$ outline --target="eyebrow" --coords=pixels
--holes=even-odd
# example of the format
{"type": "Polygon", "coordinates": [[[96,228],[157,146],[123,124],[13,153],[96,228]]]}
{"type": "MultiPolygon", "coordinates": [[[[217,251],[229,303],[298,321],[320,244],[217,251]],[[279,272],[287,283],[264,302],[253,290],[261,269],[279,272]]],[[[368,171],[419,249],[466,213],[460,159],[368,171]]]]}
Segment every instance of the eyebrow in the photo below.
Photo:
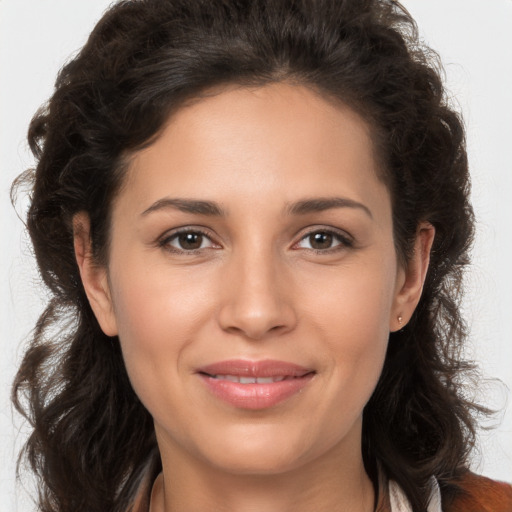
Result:
{"type": "MultiPolygon", "coordinates": [[[[373,216],[369,208],[363,204],[352,199],[339,197],[326,197],[324,198],[314,198],[298,201],[287,205],[285,212],[289,215],[302,215],[324,211],[336,208],[351,208],[360,209],[373,219],[373,216]]],[[[187,213],[211,216],[217,216],[222,217],[226,216],[226,211],[219,205],[213,201],[170,198],[162,198],[154,203],[140,214],[145,216],[153,212],[165,209],[173,209],[187,213]]]]}
{"type": "Polygon", "coordinates": [[[200,200],[169,198],[164,198],[157,201],[141,213],[143,217],[153,212],[164,209],[175,209],[187,213],[211,216],[225,216],[226,212],[215,202],[200,200]]]}
{"type": "Polygon", "coordinates": [[[323,198],[314,198],[298,201],[287,206],[287,214],[298,215],[302,215],[311,213],[320,212],[336,208],[352,208],[359,209],[365,212],[369,217],[373,219],[372,213],[368,207],[361,203],[348,198],[336,197],[327,197],[323,198]]]}

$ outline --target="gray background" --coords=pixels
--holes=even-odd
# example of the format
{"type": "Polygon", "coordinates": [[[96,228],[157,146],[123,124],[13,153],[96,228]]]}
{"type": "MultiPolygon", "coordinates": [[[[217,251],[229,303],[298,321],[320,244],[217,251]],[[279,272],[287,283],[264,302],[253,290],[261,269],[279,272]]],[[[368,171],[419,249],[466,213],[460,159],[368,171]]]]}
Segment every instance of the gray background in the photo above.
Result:
{"type": "MultiPolygon", "coordinates": [[[[503,411],[510,394],[512,379],[512,230],[512,0],[405,0],[404,4],[417,20],[423,38],[442,55],[452,101],[463,111],[468,129],[468,145],[473,181],[473,200],[478,220],[478,231],[471,273],[468,277],[465,310],[472,332],[467,354],[479,362],[485,376],[501,379],[504,384],[481,381],[478,386],[479,397],[485,404],[503,411]]],[[[56,73],[70,55],[82,45],[93,26],[110,2],[105,0],[0,0],[0,260],[0,348],[0,512],[27,512],[33,508],[28,494],[31,488],[30,479],[16,484],[14,476],[16,454],[28,430],[18,416],[14,415],[9,400],[10,384],[22,353],[22,346],[35,322],[46,294],[40,286],[21,223],[10,204],[8,196],[10,184],[17,174],[33,164],[24,136],[32,115],[51,93],[56,73]]],[[[485,425],[497,428],[480,432],[480,448],[474,454],[473,469],[495,478],[512,481],[512,411],[510,407],[485,425]]],[[[16,209],[22,213],[26,207],[26,198],[20,197],[16,209]]]]}

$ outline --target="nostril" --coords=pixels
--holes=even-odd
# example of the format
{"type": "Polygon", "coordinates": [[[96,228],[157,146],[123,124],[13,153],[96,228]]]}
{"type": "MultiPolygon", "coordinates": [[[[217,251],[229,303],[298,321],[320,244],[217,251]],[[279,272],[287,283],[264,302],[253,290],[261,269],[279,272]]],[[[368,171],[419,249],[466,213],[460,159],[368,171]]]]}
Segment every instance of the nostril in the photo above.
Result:
{"type": "Polygon", "coordinates": [[[251,293],[246,289],[242,289],[237,293],[226,294],[219,309],[217,318],[220,326],[224,331],[233,334],[242,335],[250,339],[260,339],[270,335],[276,336],[293,329],[296,324],[297,318],[292,302],[282,297],[277,297],[275,293],[251,293]]]}

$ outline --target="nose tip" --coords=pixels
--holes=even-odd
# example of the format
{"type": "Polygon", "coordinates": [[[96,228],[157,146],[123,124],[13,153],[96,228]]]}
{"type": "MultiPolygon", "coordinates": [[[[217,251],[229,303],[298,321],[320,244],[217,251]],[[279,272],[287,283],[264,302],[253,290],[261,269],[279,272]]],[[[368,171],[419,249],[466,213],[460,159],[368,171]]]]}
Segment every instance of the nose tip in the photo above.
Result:
{"type": "Polygon", "coordinates": [[[233,315],[232,319],[222,322],[224,330],[234,334],[240,334],[252,340],[259,340],[263,338],[268,334],[272,333],[277,334],[288,330],[289,324],[276,318],[272,318],[268,315],[259,313],[261,314],[252,314],[246,315],[236,314],[236,321],[233,315]]]}
{"type": "Polygon", "coordinates": [[[271,276],[251,271],[243,279],[232,280],[226,295],[226,299],[220,310],[219,321],[221,328],[228,332],[241,335],[253,340],[260,340],[269,335],[283,334],[294,328],[297,319],[290,298],[281,292],[282,286],[271,276]]]}

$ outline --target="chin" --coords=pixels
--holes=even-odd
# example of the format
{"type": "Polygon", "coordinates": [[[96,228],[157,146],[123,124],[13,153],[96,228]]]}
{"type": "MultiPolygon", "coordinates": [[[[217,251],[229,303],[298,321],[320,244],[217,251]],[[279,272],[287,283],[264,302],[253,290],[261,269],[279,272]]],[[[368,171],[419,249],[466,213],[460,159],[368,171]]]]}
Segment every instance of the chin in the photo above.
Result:
{"type": "Polygon", "coordinates": [[[328,450],[329,446],[310,445],[309,436],[304,432],[293,432],[280,426],[273,426],[276,428],[250,428],[236,434],[232,432],[225,435],[222,440],[209,444],[202,452],[212,466],[229,473],[252,475],[274,475],[291,471],[305,464],[311,459],[319,456],[324,451],[328,450]]]}
{"type": "Polygon", "coordinates": [[[248,452],[244,450],[238,453],[225,454],[221,457],[212,458],[211,463],[216,469],[230,474],[254,476],[270,476],[285,473],[293,470],[301,466],[301,461],[297,459],[297,454],[290,455],[286,453],[275,453],[275,448],[274,453],[270,450],[263,454],[248,452]]]}

